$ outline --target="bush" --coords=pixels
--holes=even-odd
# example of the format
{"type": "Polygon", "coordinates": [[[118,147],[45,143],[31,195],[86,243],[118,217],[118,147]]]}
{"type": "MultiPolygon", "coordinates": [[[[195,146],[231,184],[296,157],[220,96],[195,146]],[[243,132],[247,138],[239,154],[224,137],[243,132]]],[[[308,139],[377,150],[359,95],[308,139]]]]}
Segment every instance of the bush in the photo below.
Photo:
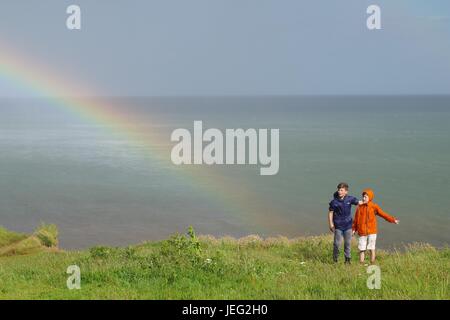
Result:
{"type": "Polygon", "coordinates": [[[44,224],[42,223],[36,230],[34,234],[39,239],[42,244],[43,245],[47,247],[57,247],[58,243],[58,230],[55,224],[44,224]]]}
{"type": "Polygon", "coordinates": [[[175,261],[189,260],[190,262],[195,263],[200,261],[202,257],[202,253],[199,241],[192,226],[189,227],[187,235],[183,235],[177,234],[173,236],[168,240],[163,242],[161,250],[161,254],[175,261]]]}
{"type": "Polygon", "coordinates": [[[91,248],[90,247],[89,252],[90,256],[95,259],[96,258],[104,259],[109,257],[112,253],[112,248],[105,246],[96,246],[91,248]]]}

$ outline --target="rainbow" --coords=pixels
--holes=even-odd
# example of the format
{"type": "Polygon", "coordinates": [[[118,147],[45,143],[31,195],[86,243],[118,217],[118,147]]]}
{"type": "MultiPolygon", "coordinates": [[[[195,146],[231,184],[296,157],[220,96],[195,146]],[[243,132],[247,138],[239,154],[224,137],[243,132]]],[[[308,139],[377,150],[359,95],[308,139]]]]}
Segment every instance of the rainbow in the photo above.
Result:
{"type": "MultiPolygon", "coordinates": [[[[265,230],[288,230],[292,232],[292,226],[287,221],[283,221],[272,203],[268,203],[240,181],[235,181],[231,178],[219,174],[206,165],[200,166],[196,165],[176,166],[171,163],[170,156],[170,150],[161,150],[161,146],[166,146],[170,141],[168,136],[164,136],[155,129],[149,129],[147,118],[145,124],[142,119],[136,115],[125,113],[128,108],[103,99],[93,98],[95,94],[84,86],[80,86],[80,81],[69,83],[66,77],[58,75],[50,67],[26,57],[2,44],[0,48],[0,77],[4,78],[9,82],[46,98],[55,106],[70,112],[84,121],[100,124],[112,134],[122,136],[131,144],[135,145],[153,160],[162,165],[169,175],[181,180],[187,187],[193,188],[205,196],[205,200],[210,201],[212,199],[247,223],[252,223],[265,230]],[[86,98],[74,98],[74,92],[78,95],[86,98]],[[209,170],[206,175],[204,170],[209,170]]],[[[163,123],[163,119],[152,117],[150,121],[154,123],[163,123]]]]}

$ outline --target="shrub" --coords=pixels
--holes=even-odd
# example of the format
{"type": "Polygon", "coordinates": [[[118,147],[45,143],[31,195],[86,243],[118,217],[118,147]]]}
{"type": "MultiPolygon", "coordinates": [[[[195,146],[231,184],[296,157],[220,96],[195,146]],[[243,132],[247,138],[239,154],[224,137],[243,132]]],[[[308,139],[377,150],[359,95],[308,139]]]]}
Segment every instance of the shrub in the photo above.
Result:
{"type": "Polygon", "coordinates": [[[95,246],[89,249],[89,253],[92,258],[97,258],[104,259],[109,257],[112,253],[112,248],[105,246],[95,246]]]}
{"type": "Polygon", "coordinates": [[[187,236],[185,235],[177,234],[173,236],[168,240],[164,241],[161,248],[161,254],[171,259],[175,262],[189,261],[193,263],[199,262],[202,257],[202,253],[200,243],[196,235],[194,230],[191,225],[188,230],[187,236]]]}
{"type": "Polygon", "coordinates": [[[42,223],[36,230],[34,234],[40,240],[41,244],[47,247],[57,247],[58,243],[58,230],[55,224],[46,224],[42,223]]]}

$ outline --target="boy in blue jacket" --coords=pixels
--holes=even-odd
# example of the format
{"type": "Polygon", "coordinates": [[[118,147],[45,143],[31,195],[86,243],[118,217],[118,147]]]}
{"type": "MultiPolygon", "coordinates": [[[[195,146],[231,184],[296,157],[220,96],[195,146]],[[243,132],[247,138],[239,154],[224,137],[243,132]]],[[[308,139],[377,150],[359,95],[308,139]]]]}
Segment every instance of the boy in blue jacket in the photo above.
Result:
{"type": "Polygon", "coordinates": [[[343,240],[344,242],[344,247],[345,263],[350,263],[351,257],[352,221],[351,205],[355,205],[362,204],[362,201],[360,201],[355,197],[348,195],[348,191],[349,187],[347,183],[342,182],[337,185],[337,190],[334,194],[334,197],[329,204],[329,210],[328,219],[330,231],[334,233],[333,254],[333,262],[338,262],[339,252],[343,240]]]}

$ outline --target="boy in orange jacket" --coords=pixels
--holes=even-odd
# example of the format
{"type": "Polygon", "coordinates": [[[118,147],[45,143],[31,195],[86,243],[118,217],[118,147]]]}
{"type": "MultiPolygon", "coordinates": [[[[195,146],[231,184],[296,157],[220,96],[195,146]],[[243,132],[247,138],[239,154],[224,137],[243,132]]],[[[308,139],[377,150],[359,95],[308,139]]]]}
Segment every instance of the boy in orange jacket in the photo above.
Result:
{"type": "Polygon", "coordinates": [[[374,195],[373,191],[370,189],[365,189],[362,194],[364,203],[358,206],[355,215],[352,228],[354,233],[357,232],[359,237],[358,242],[358,248],[360,252],[360,262],[364,263],[366,250],[370,250],[370,261],[372,265],[375,261],[375,249],[377,233],[377,224],[376,215],[379,215],[387,221],[393,223],[397,224],[400,222],[396,218],[391,216],[382,210],[377,204],[372,202],[374,195]]]}

